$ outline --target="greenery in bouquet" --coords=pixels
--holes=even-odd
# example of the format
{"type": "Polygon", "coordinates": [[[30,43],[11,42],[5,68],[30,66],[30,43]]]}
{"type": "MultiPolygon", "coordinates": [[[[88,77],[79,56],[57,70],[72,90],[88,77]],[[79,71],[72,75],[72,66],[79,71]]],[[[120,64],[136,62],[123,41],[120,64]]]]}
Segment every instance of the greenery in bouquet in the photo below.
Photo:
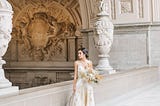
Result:
{"type": "Polygon", "coordinates": [[[85,73],[81,73],[81,77],[85,80],[90,83],[98,83],[102,78],[103,80],[103,76],[98,73],[98,71],[91,69],[93,70],[89,70],[85,73]]]}

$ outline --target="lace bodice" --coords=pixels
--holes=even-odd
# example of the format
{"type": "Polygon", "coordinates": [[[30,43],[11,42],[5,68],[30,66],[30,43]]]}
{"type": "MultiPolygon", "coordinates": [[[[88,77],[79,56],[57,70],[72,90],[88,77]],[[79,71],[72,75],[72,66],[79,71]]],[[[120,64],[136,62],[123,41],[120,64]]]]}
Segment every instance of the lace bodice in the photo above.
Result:
{"type": "Polygon", "coordinates": [[[84,66],[84,64],[80,61],[78,61],[78,71],[84,71],[88,69],[89,68],[90,60],[87,60],[86,62],[86,66],[84,66]]]}
{"type": "Polygon", "coordinates": [[[82,76],[84,72],[84,74],[88,71],[90,62],[89,60],[85,61],[87,62],[86,65],[88,66],[85,67],[83,63],[80,61],[78,61],[78,78],[81,78],[82,77],[81,74],[82,76]]]}

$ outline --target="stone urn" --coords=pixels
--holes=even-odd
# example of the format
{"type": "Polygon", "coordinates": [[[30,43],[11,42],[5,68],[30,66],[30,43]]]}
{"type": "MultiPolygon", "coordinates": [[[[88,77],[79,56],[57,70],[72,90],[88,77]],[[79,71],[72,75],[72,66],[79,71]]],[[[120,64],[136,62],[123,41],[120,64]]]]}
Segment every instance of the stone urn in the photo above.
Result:
{"type": "Polygon", "coordinates": [[[114,28],[112,23],[109,17],[109,9],[108,11],[109,2],[103,1],[105,0],[100,0],[99,7],[99,13],[97,14],[97,18],[98,18],[94,25],[95,29],[94,38],[95,46],[98,51],[99,55],[98,54],[99,59],[98,64],[96,67],[100,72],[101,73],[103,74],[107,72],[108,74],[109,72],[109,74],[114,72],[113,68],[110,65],[108,58],[109,58],[109,54],[113,41],[113,30],[114,28]]]}
{"type": "Polygon", "coordinates": [[[18,91],[18,87],[12,87],[12,83],[7,79],[5,77],[4,72],[4,68],[3,70],[2,65],[6,63],[5,60],[2,59],[2,57],[6,52],[8,47],[8,43],[9,43],[11,39],[12,23],[12,15],[13,13],[11,5],[9,4],[7,0],[0,0],[0,96],[6,94],[16,92],[18,91]],[[1,90],[2,89],[4,90],[1,90]]]}

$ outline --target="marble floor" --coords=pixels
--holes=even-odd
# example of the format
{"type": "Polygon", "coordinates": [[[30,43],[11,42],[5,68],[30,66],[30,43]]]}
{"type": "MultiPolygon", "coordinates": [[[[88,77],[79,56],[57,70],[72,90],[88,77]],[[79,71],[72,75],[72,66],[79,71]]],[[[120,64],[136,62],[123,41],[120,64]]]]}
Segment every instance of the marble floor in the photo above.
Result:
{"type": "Polygon", "coordinates": [[[97,106],[160,106],[160,84],[159,82],[142,88],[137,89],[133,91],[121,96],[109,101],[107,101],[107,102],[97,106]]]}

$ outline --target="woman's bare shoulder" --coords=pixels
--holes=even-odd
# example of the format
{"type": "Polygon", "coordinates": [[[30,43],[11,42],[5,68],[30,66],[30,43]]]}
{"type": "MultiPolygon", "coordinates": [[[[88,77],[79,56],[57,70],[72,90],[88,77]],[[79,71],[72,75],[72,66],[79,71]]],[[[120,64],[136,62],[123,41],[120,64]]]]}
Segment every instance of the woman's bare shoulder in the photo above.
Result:
{"type": "Polygon", "coordinates": [[[76,64],[80,63],[79,62],[79,60],[77,60],[73,63],[76,64]]]}

